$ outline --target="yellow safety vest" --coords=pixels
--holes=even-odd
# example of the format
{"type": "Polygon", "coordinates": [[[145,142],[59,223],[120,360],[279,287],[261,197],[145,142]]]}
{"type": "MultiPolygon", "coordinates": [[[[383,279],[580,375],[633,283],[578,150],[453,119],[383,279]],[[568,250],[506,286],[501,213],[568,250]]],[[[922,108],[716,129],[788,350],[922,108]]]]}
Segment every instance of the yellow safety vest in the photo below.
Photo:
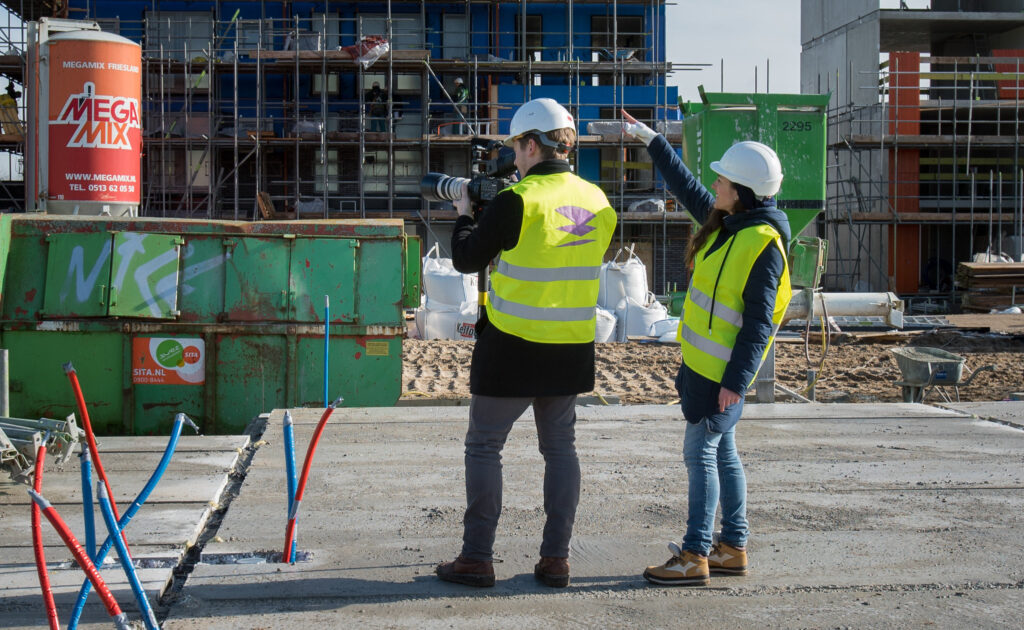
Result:
{"type": "Polygon", "coordinates": [[[491,276],[487,307],[489,322],[504,332],[538,343],[585,343],[594,341],[600,268],[616,223],[616,215],[605,195],[598,187],[568,172],[528,176],[510,188],[523,200],[523,219],[519,239],[515,247],[501,253],[491,276]]]}
{"type": "Polygon", "coordinates": [[[769,225],[762,224],[740,230],[711,254],[707,253],[720,231],[711,234],[695,258],[697,262],[684,304],[684,311],[677,334],[684,362],[690,369],[715,382],[721,382],[743,322],[744,303],[742,294],[753,266],[765,248],[774,244],[782,254],[784,267],[777,289],[772,320],[773,327],[761,361],[766,357],[792,296],[787,261],[779,233],[769,225]]]}

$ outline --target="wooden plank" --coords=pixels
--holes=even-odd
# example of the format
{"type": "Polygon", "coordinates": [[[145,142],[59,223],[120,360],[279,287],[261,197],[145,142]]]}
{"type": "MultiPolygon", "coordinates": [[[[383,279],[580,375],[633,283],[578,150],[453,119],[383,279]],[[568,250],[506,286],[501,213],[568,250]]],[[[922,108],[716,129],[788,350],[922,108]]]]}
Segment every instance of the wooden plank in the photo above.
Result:
{"type": "MultiPolygon", "coordinates": [[[[954,213],[948,212],[920,212],[916,213],[902,212],[897,215],[889,212],[850,213],[850,219],[855,222],[902,223],[949,223],[953,221],[954,213]]],[[[998,213],[991,216],[993,220],[1011,223],[1016,220],[1013,213],[998,213]]],[[[968,223],[969,214],[965,211],[955,212],[958,222],[968,223]]],[[[975,212],[975,222],[988,221],[989,217],[988,213],[975,212]]],[[[847,223],[848,219],[844,216],[829,220],[833,223],[847,223]]]]}
{"type": "MultiPolygon", "coordinates": [[[[297,56],[299,60],[314,61],[325,59],[329,61],[348,61],[357,59],[350,52],[343,50],[303,51],[265,50],[252,50],[245,53],[239,50],[239,54],[245,54],[254,59],[277,61],[294,61],[297,56]]],[[[389,59],[400,60],[425,60],[429,58],[429,51],[423,50],[393,50],[379,58],[382,62],[389,59]]]]}
{"type": "MultiPolygon", "coordinates": [[[[180,437],[176,446],[176,453],[189,452],[208,452],[235,451],[248,445],[249,441],[248,436],[238,435],[205,436],[201,435],[190,435],[183,433],[180,437]]],[[[162,454],[166,447],[168,440],[166,436],[116,437],[107,437],[99,436],[97,441],[101,456],[107,453],[145,453],[154,452],[162,454]]],[[[186,427],[184,431],[191,433],[191,429],[186,427]]]]}
{"type": "Polygon", "coordinates": [[[851,134],[845,138],[843,142],[835,143],[831,146],[845,146],[847,142],[852,145],[871,148],[872,147],[894,148],[896,146],[951,146],[958,143],[980,146],[984,145],[1011,146],[1016,144],[1015,138],[1011,136],[985,135],[960,135],[956,136],[948,135],[892,134],[851,134]]]}

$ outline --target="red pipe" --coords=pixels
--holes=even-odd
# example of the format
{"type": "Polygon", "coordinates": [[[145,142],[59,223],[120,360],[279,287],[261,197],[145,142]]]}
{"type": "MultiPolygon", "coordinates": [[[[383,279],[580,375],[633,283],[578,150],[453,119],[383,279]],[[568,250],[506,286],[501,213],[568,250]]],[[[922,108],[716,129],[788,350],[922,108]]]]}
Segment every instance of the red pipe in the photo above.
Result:
{"type": "Polygon", "coordinates": [[[35,503],[53,526],[72,554],[78,564],[92,583],[111,617],[124,619],[122,611],[92,561],[56,510],[42,495],[33,490],[27,490],[35,503]]]}
{"type": "Polygon", "coordinates": [[[294,499],[286,528],[286,535],[283,553],[283,561],[290,564],[293,560],[292,555],[292,546],[298,509],[302,499],[316,449],[320,438],[328,420],[335,408],[343,402],[343,398],[339,397],[326,408],[316,428],[306,453],[301,475],[294,499]]]}
{"type": "MultiPolygon", "coordinates": [[[[94,465],[98,475],[102,480],[106,488],[116,519],[120,520],[120,514],[115,502],[111,486],[102,464],[84,398],[75,369],[70,361],[63,366],[71,384],[79,413],[85,430],[88,444],[94,465]]],[[[124,530],[121,530],[121,536],[127,548],[128,544],[124,530]]]]}
{"type": "MultiPolygon", "coordinates": [[[[31,517],[33,544],[38,576],[46,607],[47,615],[51,630],[60,630],[60,625],[55,603],[47,570],[41,530],[41,517],[39,505],[33,501],[31,511],[31,517]]],[[[44,442],[38,448],[35,466],[34,488],[35,492],[40,493],[42,484],[43,472],[47,450],[44,442]]]]}

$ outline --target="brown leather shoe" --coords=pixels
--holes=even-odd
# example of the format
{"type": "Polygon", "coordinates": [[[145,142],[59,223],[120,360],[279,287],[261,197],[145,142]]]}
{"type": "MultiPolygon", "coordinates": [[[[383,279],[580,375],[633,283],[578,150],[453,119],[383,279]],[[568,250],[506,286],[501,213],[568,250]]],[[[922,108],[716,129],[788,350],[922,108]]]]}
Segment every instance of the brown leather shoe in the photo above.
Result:
{"type": "Polygon", "coordinates": [[[436,567],[435,572],[441,580],[456,583],[477,587],[494,587],[495,579],[492,561],[476,561],[465,559],[460,555],[454,561],[441,563],[436,567]]]}
{"type": "Polygon", "coordinates": [[[547,557],[541,557],[541,560],[535,566],[534,576],[537,579],[549,587],[561,588],[568,587],[570,580],[570,568],[567,558],[547,557]]]}

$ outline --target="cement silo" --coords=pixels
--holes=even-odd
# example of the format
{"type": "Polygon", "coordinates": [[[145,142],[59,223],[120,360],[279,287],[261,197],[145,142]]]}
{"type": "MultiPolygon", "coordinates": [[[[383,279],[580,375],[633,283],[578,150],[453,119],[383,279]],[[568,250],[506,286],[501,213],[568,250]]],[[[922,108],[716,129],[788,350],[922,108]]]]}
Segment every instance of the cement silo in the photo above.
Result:
{"type": "Polygon", "coordinates": [[[142,134],[140,121],[141,69],[141,47],[129,39],[95,29],[95,23],[43,19],[30,31],[29,142],[26,179],[26,209],[58,214],[137,216],[141,195],[140,165],[142,134]],[[90,30],[66,30],[77,27],[90,30]]]}

